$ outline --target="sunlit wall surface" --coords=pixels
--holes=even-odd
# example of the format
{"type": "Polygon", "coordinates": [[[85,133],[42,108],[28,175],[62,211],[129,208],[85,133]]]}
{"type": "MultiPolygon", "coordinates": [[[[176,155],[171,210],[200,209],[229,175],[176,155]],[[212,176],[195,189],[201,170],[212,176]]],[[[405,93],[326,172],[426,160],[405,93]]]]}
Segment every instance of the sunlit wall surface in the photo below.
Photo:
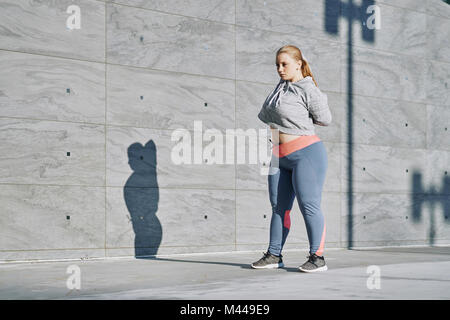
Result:
{"type": "MultiPolygon", "coordinates": [[[[258,0],[129,0],[102,1],[88,0],[0,0],[0,261],[20,260],[104,257],[267,249],[271,213],[265,169],[269,163],[259,151],[267,146],[270,157],[270,141],[260,133],[267,127],[256,117],[264,100],[279,80],[275,67],[275,51],[286,43],[298,46],[308,60],[320,89],[327,95],[334,122],[329,127],[316,127],[316,132],[328,149],[328,169],[321,203],[327,226],[326,248],[450,244],[450,5],[438,0],[369,1],[301,0],[266,1],[258,0]],[[178,161],[180,141],[185,142],[182,160],[178,161]],[[254,140],[258,142],[258,152],[249,151],[254,140]],[[226,139],[233,130],[236,139],[226,139]],[[251,161],[251,155],[257,155],[256,163],[251,161]]],[[[284,249],[309,249],[306,228],[297,202],[291,210],[291,230],[284,249]]]]}

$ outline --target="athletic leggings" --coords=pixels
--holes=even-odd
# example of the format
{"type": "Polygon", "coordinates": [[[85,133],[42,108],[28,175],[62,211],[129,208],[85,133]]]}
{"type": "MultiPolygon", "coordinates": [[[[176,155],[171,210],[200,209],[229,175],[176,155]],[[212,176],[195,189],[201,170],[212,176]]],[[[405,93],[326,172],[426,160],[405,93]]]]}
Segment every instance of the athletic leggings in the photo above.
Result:
{"type": "Polygon", "coordinates": [[[305,222],[309,243],[309,254],[323,255],[326,228],[324,216],[321,210],[321,196],[327,168],[327,153],[323,143],[317,135],[302,136],[283,144],[273,146],[268,178],[268,183],[272,215],[270,227],[270,241],[268,251],[274,255],[280,255],[290,229],[290,213],[296,196],[297,201],[305,222]]]}

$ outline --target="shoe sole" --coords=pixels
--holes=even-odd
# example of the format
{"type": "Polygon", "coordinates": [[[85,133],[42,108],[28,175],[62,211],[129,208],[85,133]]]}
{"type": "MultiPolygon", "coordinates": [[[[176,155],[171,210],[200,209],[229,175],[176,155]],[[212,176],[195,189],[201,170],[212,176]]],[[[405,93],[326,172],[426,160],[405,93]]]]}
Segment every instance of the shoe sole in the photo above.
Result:
{"type": "Polygon", "coordinates": [[[325,266],[310,270],[302,269],[300,266],[299,269],[300,271],[310,273],[316,272],[327,271],[328,269],[326,265],[325,266]]]}
{"type": "Polygon", "coordinates": [[[255,269],[271,269],[280,268],[284,267],[284,264],[282,263],[278,263],[276,264],[271,264],[263,266],[254,266],[252,263],[251,266],[254,270],[255,269]]]}

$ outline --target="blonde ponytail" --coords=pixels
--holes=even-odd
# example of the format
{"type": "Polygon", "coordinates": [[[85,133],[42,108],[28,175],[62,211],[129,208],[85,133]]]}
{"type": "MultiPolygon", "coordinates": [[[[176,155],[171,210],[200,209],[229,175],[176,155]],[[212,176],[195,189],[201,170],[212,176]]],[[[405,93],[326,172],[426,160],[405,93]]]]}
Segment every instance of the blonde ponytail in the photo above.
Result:
{"type": "Polygon", "coordinates": [[[312,73],[309,65],[307,61],[303,58],[302,61],[302,65],[301,69],[303,77],[310,76],[317,87],[318,87],[317,83],[312,73]]]}

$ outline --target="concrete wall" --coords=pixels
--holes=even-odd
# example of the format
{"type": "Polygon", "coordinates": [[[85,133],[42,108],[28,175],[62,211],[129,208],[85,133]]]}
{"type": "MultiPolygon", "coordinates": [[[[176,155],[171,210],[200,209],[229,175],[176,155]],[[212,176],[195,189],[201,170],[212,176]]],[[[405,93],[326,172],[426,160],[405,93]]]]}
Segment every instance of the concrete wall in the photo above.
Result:
{"type": "MultiPolygon", "coordinates": [[[[0,260],[58,259],[243,250],[266,250],[271,212],[267,188],[267,177],[259,173],[264,164],[244,164],[174,164],[170,156],[175,143],[170,137],[176,128],[187,128],[194,138],[194,121],[202,121],[202,131],[213,127],[224,135],[226,129],[267,128],[256,116],[264,99],[279,79],[274,66],[275,51],[284,44],[296,44],[308,59],[320,88],[328,95],[334,123],[328,127],[316,127],[316,132],[325,143],[329,164],[322,203],[327,225],[326,247],[450,244],[450,92],[448,85],[450,70],[450,6],[438,0],[377,1],[381,16],[381,28],[370,32],[358,17],[362,1],[306,0],[263,1],[223,0],[129,0],[104,1],[86,0],[62,1],[0,0],[0,260]],[[80,29],[67,28],[67,9],[72,3],[80,7],[80,29]],[[351,33],[348,17],[353,17],[351,33]]],[[[294,202],[291,231],[285,248],[308,249],[306,230],[298,205],[294,202]]]]}

